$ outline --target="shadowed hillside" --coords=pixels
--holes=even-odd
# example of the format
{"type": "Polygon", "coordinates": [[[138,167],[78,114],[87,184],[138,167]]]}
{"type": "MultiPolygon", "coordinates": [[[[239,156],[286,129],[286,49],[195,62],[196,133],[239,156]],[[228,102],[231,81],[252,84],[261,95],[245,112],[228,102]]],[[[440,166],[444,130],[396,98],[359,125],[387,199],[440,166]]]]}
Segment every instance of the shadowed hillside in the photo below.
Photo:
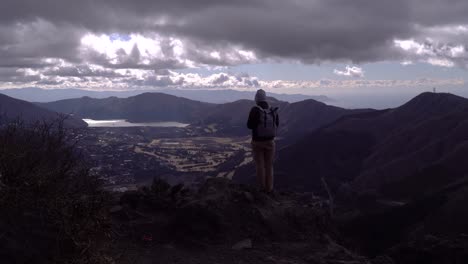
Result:
{"type": "MultiPolygon", "coordinates": [[[[41,121],[50,122],[55,120],[61,115],[56,112],[51,111],[35,105],[31,103],[24,101],[12,98],[2,94],[0,94],[0,121],[7,122],[12,120],[19,119],[27,123],[31,123],[41,121]]],[[[74,128],[86,127],[87,125],[84,121],[80,120],[71,116],[67,116],[64,125],[68,127],[76,127],[74,128]]]]}
{"type": "MultiPolygon", "coordinates": [[[[355,187],[361,190],[372,189],[385,190],[390,195],[390,184],[401,185],[395,182],[405,180],[408,184],[410,178],[418,176],[432,166],[436,166],[451,176],[444,177],[445,184],[450,183],[453,179],[463,175],[466,170],[463,163],[458,159],[464,156],[465,146],[464,142],[467,138],[468,127],[466,123],[468,115],[468,100],[449,94],[442,94],[424,93],[398,108],[345,116],[307,136],[298,143],[285,148],[278,153],[277,172],[297,171],[296,178],[301,179],[301,183],[316,182],[322,177],[326,177],[338,170],[341,176],[335,175],[345,182],[352,182],[355,187]]],[[[395,194],[395,198],[405,199],[411,194],[395,194]]],[[[444,182],[436,181],[432,187],[439,187],[444,182]]],[[[423,188],[431,189],[429,180],[423,188]]],[[[288,185],[294,186],[295,184],[288,179],[288,185]]]]}
{"type": "Polygon", "coordinates": [[[384,249],[403,241],[421,238],[425,233],[451,237],[468,231],[462,223],[468,221],[466,210],[461,208],[468,193],[466,178],[468,167],[466,162],[468,135],[468,100],[451,94],[424,93],[398,108],[346,116],[310,134],[300,141],[279,151],[276,166],[276,183],[279,188],[314,191],[319,194],[327,195],[323,180],[330,186],[332,193],[339,201],[337,206],[345,211],[350,210],[357,217],[355,221],[345,224],[353,236],[362,242],[370,253],[381,253],[384,249]],[[379,243],[370,243],[379,237],[379,243]]]}
{"type": "Polygon", "coordinates": [[[282,137],[284,134],[284,140],[289,143],[299,140],[304,136],[323,126],[333,122],[343,116],[364,112],[372,112],[375,110],[369,109],[346,109],[329,105],[313,100],[306,100],[288,105],[281,110],[280,113],[281,124],[279,128],[279,132],[282,137]]]}

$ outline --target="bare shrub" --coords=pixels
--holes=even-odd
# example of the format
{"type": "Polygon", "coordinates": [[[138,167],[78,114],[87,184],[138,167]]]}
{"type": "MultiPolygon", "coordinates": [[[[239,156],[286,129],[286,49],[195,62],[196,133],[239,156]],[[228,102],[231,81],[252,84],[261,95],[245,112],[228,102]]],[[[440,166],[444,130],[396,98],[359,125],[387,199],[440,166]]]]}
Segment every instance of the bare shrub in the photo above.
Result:
{"type": "Polygon", "coordinates": [[[49,263],[68,262],[72,263],[101,262],[96,259],[99,241],[106,235],[107,218],[104,209],[107,195],[102,191],[100,180],[90,174],[88,168],[63,127],[63,118],[53,122],[39,122],[32,124],[26,124],[20,121],[12,122],[0,125],[0,258],[8,263],[49,263]]]}

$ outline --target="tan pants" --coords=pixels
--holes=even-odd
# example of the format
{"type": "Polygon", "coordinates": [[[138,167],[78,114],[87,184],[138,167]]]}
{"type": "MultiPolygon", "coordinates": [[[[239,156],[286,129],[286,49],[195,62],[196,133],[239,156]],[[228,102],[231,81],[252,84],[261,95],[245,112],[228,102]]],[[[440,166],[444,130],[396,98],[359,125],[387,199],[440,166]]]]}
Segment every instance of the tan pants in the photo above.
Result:
{"type": "Polygon", "coordinates": [[[275,153],[275,143],[272,139],[271,141],[251,141],[252,147],[252,153],[254,161],[255,161],[257,178],[260,187],[267,191],[273,191],[273,164],[275,153]]]}

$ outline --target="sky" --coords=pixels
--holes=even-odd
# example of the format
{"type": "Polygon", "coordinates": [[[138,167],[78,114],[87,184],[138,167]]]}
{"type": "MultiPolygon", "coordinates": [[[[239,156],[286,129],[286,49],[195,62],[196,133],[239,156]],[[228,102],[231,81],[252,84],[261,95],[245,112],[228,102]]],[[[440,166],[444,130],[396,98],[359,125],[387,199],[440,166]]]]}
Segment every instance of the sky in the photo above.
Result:
{"type": "Polygon", "coordinates": [[[28,87],[55,88],[79,88],[92,90],[179,89],[226,89],[255,90],[260,88],[277,93],[325,94],[334,97],[368,94],[401,95],[430,90],[435,87],[439,90],[468,95],[468,0],[288,0],[167,0],[98,0],[2,0],[0,6],[0,89],[28,87]]]}

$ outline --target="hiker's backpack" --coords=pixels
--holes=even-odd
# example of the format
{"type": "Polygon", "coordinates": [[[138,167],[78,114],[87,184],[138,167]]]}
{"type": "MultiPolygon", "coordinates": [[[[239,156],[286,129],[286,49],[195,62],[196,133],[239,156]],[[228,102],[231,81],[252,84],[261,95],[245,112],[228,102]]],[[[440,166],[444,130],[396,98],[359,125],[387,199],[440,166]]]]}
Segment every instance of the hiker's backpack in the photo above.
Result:
{"type": "Polygon", "coordinates": [[[264,109],[258,106],[256,106],[260,111],[260,120],[256,130],[257,131],[257,135],[258,137],[267,138],[274,138],[276,135],[277,128],[276,121],[278,117],[278,116],[277,112],[278,108],[274,108],[264,109]]]}

